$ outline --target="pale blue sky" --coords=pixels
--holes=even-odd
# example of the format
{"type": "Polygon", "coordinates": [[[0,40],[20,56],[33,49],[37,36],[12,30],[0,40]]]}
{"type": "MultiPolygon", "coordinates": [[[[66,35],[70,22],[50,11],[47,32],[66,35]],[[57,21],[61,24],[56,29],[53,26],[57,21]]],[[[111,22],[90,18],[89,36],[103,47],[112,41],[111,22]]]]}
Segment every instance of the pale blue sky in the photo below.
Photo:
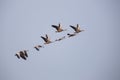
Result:
{"type": "Polygon", "coordinates": [[[0,0],[0,37],[1,35],[0,46],[0,80],[120,80],[120,37],[119,33],[120,27],[120,0],[0,0]],[[38,44],[43,44],[43,40],[39,36],[47,34],[50,36],[51,40],[55,40],[56,38],[61,37],[65,35],[69,32],[74,32],[68,25],[75,25],[80,24],[82,29],[86,30],[73,38],[68,38],[60,42],[53,43],[46,46],[38,52],[32,47],[38,44]],[[29,56],[27,61],[20,59],[19,61],[14,55],[15,53],[24,49],[29,49],[29,56]],[[63,26],[68,31],[60,33],[54,33],[55,29],[50,26],[53,24],[58,24],[60,22],[63,26]]]}

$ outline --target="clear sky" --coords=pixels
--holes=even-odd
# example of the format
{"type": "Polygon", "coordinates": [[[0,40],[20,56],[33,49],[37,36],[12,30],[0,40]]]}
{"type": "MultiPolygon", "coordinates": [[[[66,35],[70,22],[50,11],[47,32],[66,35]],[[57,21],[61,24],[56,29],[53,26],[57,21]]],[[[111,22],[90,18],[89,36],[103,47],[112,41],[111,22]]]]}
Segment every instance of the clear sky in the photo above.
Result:
{"type": "Polygon", "coordinates": [[[0,80],[120,80],[120,24],[120,0],[0,0],[0,80]],[[74,31],[68,25],[75,25],[80,24],[82,29],[86,30],[75,37],[65,39],[65,40],[47,45],[38,52],[33,47],[38,44],[42,44],[45,42],[39,37],[47,34],[50,36],[51,40],[55,40],[57,38],[64,36],[68,33],[72,33],[74,31]],[[29,56],[26,61],[22,59],[18,59],[14,56],[17,51],[28,49],[29,56]],[[55,33],[55,29],[50,26],[53,24],[58,24],[60,22],[67,31],[60,33],[55,33]]]}

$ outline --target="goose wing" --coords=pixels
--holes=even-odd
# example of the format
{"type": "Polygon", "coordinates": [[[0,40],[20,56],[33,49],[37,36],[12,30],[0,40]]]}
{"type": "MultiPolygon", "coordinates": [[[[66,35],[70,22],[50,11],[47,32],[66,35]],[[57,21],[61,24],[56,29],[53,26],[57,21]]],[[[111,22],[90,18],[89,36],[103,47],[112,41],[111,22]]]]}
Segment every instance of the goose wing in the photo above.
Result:
{"type": "Polygon", "coordinates": [[[46,33],[46,39],[48,39],[48,35],[46,33]]]}
{"type": "Polygon", "coordinates": [[[61,28],[62,30],[62,26],[59,22],[58,28],[61,28]]]}
{"type": "Polygon", "coordinates": [[[18,59],[20,59],[20,56],[17,54],[14,55],[17,56],[18,59]]]}
{"type": "Polygon", "coordinates": [[[46,42],[47,42],[47,39],[45,37],[41,36],[42,39],[46,42]]]}
{"type": "Polygon", "coordinates": [[[36,47],[33,47],[38,51],[40,50],[36,47]]]}
{"type": "Polygon", "coordinates": [[[78,23],[77,25],[77,29],[80,30],[80,27],[78,23]]]}
{"type": "Polygon", "coordinates": [[[27,51],[24,51],[25,56],[28,57],[27,51]]]}
{"type": "Polygon", "coordinates": [[[76,31],[76,27],[71,25],[69,26],[76,31]]]}
{"type": "Polygon", "coordinates": [[[51,26],[56,29],[57,30],[58,30],[58,26],[54,25],[51,26]]]}

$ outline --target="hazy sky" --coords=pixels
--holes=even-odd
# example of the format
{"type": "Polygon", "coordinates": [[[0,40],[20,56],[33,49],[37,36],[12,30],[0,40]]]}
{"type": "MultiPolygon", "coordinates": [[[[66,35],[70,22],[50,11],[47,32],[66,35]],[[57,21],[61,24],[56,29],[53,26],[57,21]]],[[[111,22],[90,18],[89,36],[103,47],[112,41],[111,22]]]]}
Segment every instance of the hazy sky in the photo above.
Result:
{"type": "Polygon", "coordinates": [[[0,80],[120,80],[120,31],[119,33],[120,27],[120,0],[0,0],[0,45],[0,80]],[[68,25],[75,25],[80,24],[82,29],[86,30],[75,37],[65,39],[65,40],[47,45],[38,52],[33,47],[38,44],[42,44],[45,42],[39,37],[47,34],[50,36],[51,40],[55,40],[57,38],[64,36],[68,33],[72,33],[74,31],[68,25]],[[17,51],[28,49],[29,51],[29,56],[26,61],[22,59],[18,59],[14,56],[17,51]],[[55,33],[55,29],[51,27],[52,24],[56,24],[62,23],[64,29],[67,29],[67,31],[59,33],[55,33]]]}

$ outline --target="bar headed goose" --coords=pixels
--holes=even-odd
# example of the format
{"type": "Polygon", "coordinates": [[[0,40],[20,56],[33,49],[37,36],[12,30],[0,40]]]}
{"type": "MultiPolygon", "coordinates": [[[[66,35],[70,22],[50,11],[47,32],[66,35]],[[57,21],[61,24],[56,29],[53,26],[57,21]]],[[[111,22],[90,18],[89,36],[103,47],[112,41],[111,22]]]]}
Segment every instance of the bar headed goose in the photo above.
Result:
{"type": "Polygon", "coordinates": [[[41,36],[41,38],[46,42],[43,44],[47,44],[51,43],[51,42],[47,34],[46,35],[45,37],[41,36]]]}
{"type": "Polygon", "coordinates": [[[70,26],[73,30],[74,28],[75,33],[78,33],[83,31],[85,30],[81,30],[79,25],[78,23],[76,27],[71,25],[70,26]]]}
{"type": "Polygon", "coordinates": [[[60,23],[57,25],[50,25],[58,31],[55,32],[59,32],[66,31],[66,29],[62,29],[62,25],[60,23]]]}

